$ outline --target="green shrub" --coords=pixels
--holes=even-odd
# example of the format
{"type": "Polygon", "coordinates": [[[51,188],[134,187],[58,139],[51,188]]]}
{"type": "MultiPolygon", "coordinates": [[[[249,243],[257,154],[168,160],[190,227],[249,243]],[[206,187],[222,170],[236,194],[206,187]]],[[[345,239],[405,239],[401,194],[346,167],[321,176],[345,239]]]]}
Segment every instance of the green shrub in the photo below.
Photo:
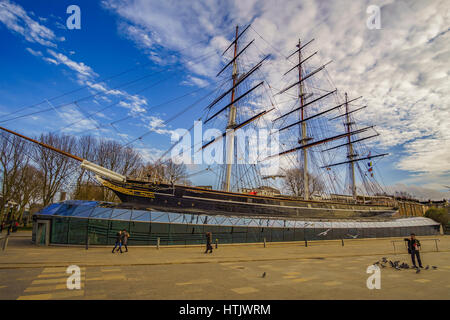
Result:
{"type": "Polygon", "coordinates": [[[432,207],[425,212],[425,217],[426,217],[430,218],[446,227],[447,223],[448,225],[449,219],[448,214],[446,210],[443,208],[438,208],[432,207]]]}

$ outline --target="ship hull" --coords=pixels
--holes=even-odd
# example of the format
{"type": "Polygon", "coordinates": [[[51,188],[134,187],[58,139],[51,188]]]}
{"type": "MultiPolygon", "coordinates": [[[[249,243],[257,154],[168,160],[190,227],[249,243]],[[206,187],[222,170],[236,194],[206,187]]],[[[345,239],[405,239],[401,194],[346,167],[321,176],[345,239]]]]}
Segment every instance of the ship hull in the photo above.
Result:
{"type": "Polygon", "coordinates": [[[165,184],[154,184],[136,181],[123,183],[99,179],[102,184],[113,191],[123,203],[132,205],[133,207],[154,209],[162,211],[181,212],[185,213],[229,215],[237,216],[282,217],[316,218],[320,219],[337,218],[349,219],[356,218],[375,218],[392,216],[396,212],[395,208],[377,205],[350,204],[325,201],[316,201],[294,200],[290,198],[252,195],[203,189],[194,187],[176,186],[165,184]]]}

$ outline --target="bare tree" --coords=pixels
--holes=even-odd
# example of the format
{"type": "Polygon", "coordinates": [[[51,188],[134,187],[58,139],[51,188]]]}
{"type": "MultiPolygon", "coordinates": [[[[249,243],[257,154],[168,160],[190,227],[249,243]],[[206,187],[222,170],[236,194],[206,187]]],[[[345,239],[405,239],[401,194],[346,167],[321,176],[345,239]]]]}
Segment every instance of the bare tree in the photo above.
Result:
{"type": "Polygon", "coordinates": [[[24,140],[18,137],[10,135],[6,133],[0,133],[0,168],[2,172],[1,179],[0,213],[3,214],[5,206],[9,201],[13,201],[19,191],[18,189],[18,185],[23,177],[23,173],[22,169],[28,165],[29,161],[27,154],[29,146],[24,140]]]}
{"type": "MultiPolygon", "coordinates": [[[[95,163],[97,158],[98,148],[99,144],[97,139],[90,135],[80,137],[77,139],[76,151],[77,155],[84,159],[95,163]]],[[[95,196],[87,194],[87,191],[85,187],[87,184],[91,184],[96,185],[93,182],[93,174],[80,166],[75,174],[77,175],[74,190],[72,190],[72,198],[77,199],[87,199],[91,200],[95,196]]],[[[96,198],[96,200],[102,200],[97,198],[96,198]]],[[[99,189],[98,185],[96,189],[99,189]]]]}
{"type": "MultiPolygon", "coordinates": [[[[34,158],[37,163],[37,168],[43,173],[42,194],[42,202],[45,207],[52,202],[54,197],[57,192],[61,191],[62,187],[68,183],[70,179],[78,168],[78,164],[74,160],[43,147],[39,146],[34,148],[34,158]]],[[[50,133],[40,137],[40,141],[61,150],[71,153],[75,150],[76,138],[64,135],[58,135],[50,133]]]]}
{"type": "Polygon", "coordinates": [[[17,192],[15,193],[14,200],[18,205],[18,209],[15,218],[20,221],[26,208],[30,208],[31,206],[39,204],[41,200],[42,196],[42,190],[43,176],[42,172],[37,169],[31,165],[27,165],[21,169],[21,177],[16,184],[17,188],[17,192]]]}
{"type": "MultiPolygon", "coordinates": [[[[125,147],[115,141],[103,139],[99,140],[91,136],[86,136],[78,139],[78,144],[79,154],[84,158],[101,166],[126,176],[136,176],[139,169],[142,165],[141,157],[137,151],[130,147],[125,147]]],[[[110,190],[105,188],[99,189],[99,186],[94,181],[92,174],[80,169],[75,189],[73,195],[74,199],[83,199],[105,201],[118,201],[116,195],[110,190]]]]}
{"type": "MultiPolygon", "coordinates": [[[[304,186],[304,168],[292,168],[285,171],[285,175],[283,178],[283,186],[286,191],[290,194],[300,197],[304,197],[305,193],[304,186]]],[[[319,192],[323,192],[325,188],[324,184],[319,177],[315,176],[308,172],[309,192],[311,194],[319,192]]]]}
{"type": "Polygon", "coordinates": [[[139,176],[142,178],[146,178],[152,181],[156,181],[161,182],[172,184],[186,184],[188,185],[192,183],[188,180],[187,167],[183,164],[177,164],[172,161],[173,160],[169,160],[164,163],[148,163],[140,169],[139,176]]]}
{"type": "Polygon", "coordinates": [[[135,175],[142,164],[142,161],[140,155],[133,148],[129,147],[125,147],[115,141],[101,139],[98,144],[97,155],[96,160],[97,164],[111,170],[127,176],[135,175]]]}
{"type": "Polygon", "coordinates": [[[416,200],[414,195],[411,194],[405,191],[395,191],[394,194],[395,197],[402,200],[416,200]]]}

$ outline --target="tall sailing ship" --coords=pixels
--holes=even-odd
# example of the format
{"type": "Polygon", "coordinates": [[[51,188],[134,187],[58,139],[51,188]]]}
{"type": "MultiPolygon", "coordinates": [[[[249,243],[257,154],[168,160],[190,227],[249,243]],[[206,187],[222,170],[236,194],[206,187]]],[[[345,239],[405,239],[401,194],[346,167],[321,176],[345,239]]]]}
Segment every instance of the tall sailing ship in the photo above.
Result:
{"type": "Polygon", "coordinates": [[[392,216],[396,211],[393,203],[380,201],[368,194],[382,194],[382,189],[375,179],[373,171],[373,160],[388,154],[374,154],[362,142],[378,136],[373,126],[358,127],[353,115],[367,106],[351,109],[352,103],[362,97],[349,99],[346,92],[342,102],[337,89],[325,90],[317,88],[314,78],[321,72],[325,71],[326,64],[311,70],[305,66],[318,52],[305,55],[305,50],[313,40],[303,43],[299,40],[295,50],[285,59],[294,65],[282,76],[294,78],[293,83],[277,90],[266,81],[256,81],[252,78],[258,74],[263,75],[262,66],[271,61],[267,54],[254,65],[242,60],[254,41],[240,46],[250,25],[240,32],[236,26],[234,39],[221,56],[233,54],[216,76],[229,80],[229,86],[221,90],[217,97],[206,106],[202,125],[225,123],[222,134],[207,142],[193,152],[200,152],[220,141],[227,139],[224,149],[228,161],[219,168],[217,189],[171,183],[158,177],[140,178],[127,177],[70,154],[4,128],[0,128],[51,149],[81,162],[82,167],[96,174],[96,179],[105,187],[113,191],[125,205],[171,212],[203,213],[224,215],[290,217],[327,219],[334,218],[376,218],[392,216]],[[239,153],[246,150],[237,150],[235,133],[251,125],[261,128],[263,119],[279,135],[280,147],[285,149],[250,164],[238,164],[239,153]],[[299,194],[295,196],[280,195],[276,192],[268,193],[263,190],[276,190],[275,185],[289,173],[288,169],[262,176],[259,163],[278,157],[281,167],[297,168],[299,194]],[[268,97],[263,103],[255,101],[255,93],[265,90],[268,97]],[[288,108],[279,106],[283,103],[275,101],[277,97],[288,97],[288,108]],[[360,174],[361,188],[357,186],[356,172],[360,174]],[[268,101],[272,104],[270,108],[260,107],[268,101]],[[340,173],[334,168],[345,168],[345,174],[340,173]],[[336,122],[340,119],[343,126],[339,130],[336,122]],[[345,175],[345,184],[338,182],[345,175]],[[314,184],[322,185],[315,191],[314,184]],[[348,192],[347,196],[337,194],[348,192]],[[223,75],[231,72],[231,77],[223,75]],[[358,189],[365,191],[358,194],[358,189]]]}

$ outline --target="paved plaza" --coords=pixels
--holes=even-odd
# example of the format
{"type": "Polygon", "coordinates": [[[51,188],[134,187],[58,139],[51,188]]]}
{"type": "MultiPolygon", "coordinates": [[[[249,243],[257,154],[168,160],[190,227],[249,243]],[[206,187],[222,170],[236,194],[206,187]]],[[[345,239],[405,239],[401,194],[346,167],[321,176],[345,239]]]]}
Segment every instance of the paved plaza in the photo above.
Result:
{"type": "Polygon", "coordinates": [[[366,273],[367,267],[384,257],[390,260],[411,263],[404,244],[400,241],[395,244],[395,253],[392,241],[401,239],[366,239],[346,240],[343,247],[340,241],[309,242],[307,247],[302,243],[270,243],[264,248],[263,244],[221,245],[211,254],[203,254],[204,248],[196,246],[182,247],[131,247],[128,253],[111,254],[111,247],[91,247],[87,250],[83,247],[40,247],[30,244],[30,233],[19,233],[11,237],[7,250],[0,253],[0,299],[200,299],[423,299],[450,299],[450,236],[435,236],[419,237],[423,245],[422,258],[425,266],[429,265],[430,269],[417,273],[413,270],[398,270],[388,267],[381,269],[381,288],[369,290],[365,284],[370,274],[366,273]],[[68,276],[66,270],[69,265],[78,265],[81,271],[81,289],[68,290],[66,283],[68,276]],[[435,241],[424,240],[439,238],[437,251],[435,241]]]}

